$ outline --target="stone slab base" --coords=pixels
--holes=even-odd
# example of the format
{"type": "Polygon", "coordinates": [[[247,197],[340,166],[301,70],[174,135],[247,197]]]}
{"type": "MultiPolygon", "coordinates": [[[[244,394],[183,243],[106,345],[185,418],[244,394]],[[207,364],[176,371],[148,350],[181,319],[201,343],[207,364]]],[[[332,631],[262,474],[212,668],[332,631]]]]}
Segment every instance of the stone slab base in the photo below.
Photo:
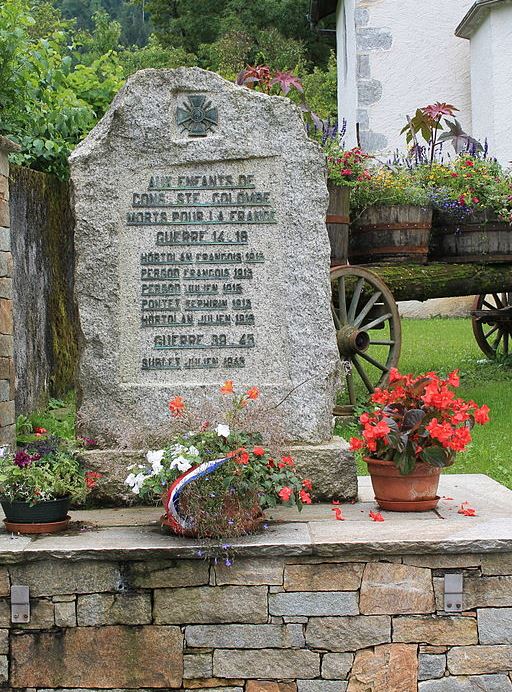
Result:
{"type": "MultiPolygon", "coordinates": [[[[290,446],[289,451],[295,461],[300,475],[312,479],[315,490],[314,498],[318,500],[329,500],[333,499],[348,500],[357,498],[357,478],[354,458],[346,441],[340,438],[334,438],[330,441],[319,445],[290,446]]],[[[93,494],[92,501],[98,504],[116,506],[134,502],[134,496],[124,482],[129,472],[128,467],[134,464],[145,462],[145,450],[88,450],[82,453],[88,469],[101,472],[103,476],[93,494]]]]}

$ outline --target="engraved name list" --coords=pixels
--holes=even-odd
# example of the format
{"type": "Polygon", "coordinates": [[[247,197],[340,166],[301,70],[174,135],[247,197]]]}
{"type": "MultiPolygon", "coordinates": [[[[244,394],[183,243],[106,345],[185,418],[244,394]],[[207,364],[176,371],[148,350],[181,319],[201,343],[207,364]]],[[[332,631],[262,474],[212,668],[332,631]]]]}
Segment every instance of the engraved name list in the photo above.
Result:
{"type": "Polygon", "coordinates": [[[237,370],[246,367],[257,342],[258,287],[264,279],[262,269],[266,260],[261,241],[261,226],[278,223],[268,182],[258,179],[256,174],[209,173],[202,174],[151,175],[145,191],[133,192],[126,220],[128,229],[139,231],[140,279],[140,373],[213,369],[237,370]]]}

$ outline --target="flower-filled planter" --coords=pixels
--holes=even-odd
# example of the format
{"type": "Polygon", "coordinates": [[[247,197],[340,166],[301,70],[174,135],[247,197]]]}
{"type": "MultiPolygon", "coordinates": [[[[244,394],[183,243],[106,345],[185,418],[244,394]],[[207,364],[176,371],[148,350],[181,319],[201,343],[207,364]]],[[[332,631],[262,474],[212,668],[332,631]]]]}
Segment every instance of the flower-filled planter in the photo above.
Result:
{"type": "Polygon", "coordinates": [[[493,159],[463,153],[451,163],[436,163],[419,171],[425,184],[431,188],[431,197],[434,208],[433,232],[431,238],[430,258],[434,260],[465,263],[495,263],[512,261],[512,177],[508,171],[504,171],[498,162],[493,159]]]}
{"type": "Polygon", "coordinates": [[[327,140],[324,147],[327,158],[329,202],[326,221],[331,250],[331,266],[338,266],[347,264],[348,256],[350,212],[350,196],[351,190],[360,180],[365,179],[367,163],[369,156],[359,148],[344,150],[339,144],[338,140],[327,140]]]}
{"type": "Polygon", "coordinates": [[[4,523],[8,531],[25,534],[52,533],[64,530],[69,524],[68,510],[71,502],[82,502],[88,493],[95,485],[101,474],[86,471],[82,466],[77,452],[69,441],[50,436],[29,442],[13,454],[9,454],[5,447],[0,458],[0,502],[5,515],[4,523]]]}
{"type": "Polygon", "coordinates": [[[389,206],[381,205],[373,205],[362,212],[353,223],[350,236],[349,251],[349,259],[355,263],[398,262],[423,263],[427,261],[432,223],[432,209],[428,206],[422,206],[402,204],[389,206]]]}
{"type": "Polygon", "coordinates": [[[147,465],[136,465],[125,481],[134,493],[145,500],[163,500],[164,514],[160,523],[173,534],[205,538],[227,538],[255,532],[260,528],[263,520],[263,510],[280,502],[302,508],[302,504],[310,504],[312,485],[310,479],[300,480],[295,473],[293,458],[286,454],[277,454],[263,444],[263,435],[243,421],[247,417],[254,422],[257,417],[252,410],[249,418],[248,410],[260,396],[258,388],[252,387],[242,394],[235,394],[233,382],[228,379],[220,389],[223,401],[222,412],[214,415],[224,422],[215,423],[194,416],[186,407],[182,397],[176,396],[169,404],[174,429],[165,448],[147,452],[147,465]]]}
{"type": "Polygon", "coordinates": [[[433,372],[415,377],[409,374],[403,376],[394,367],[390,372],[390,385],[386,388],[376,389],[372,397],[372,409],[361,415],[362,438],[351,438],[352,450],[361,450],[368,465],[376,500],[382,509],[397,511],[423,511],[435,508],[439,500],[437,491],[441,469],[454,463],[456,453],[464,450],[471,441],[471,429],[475,423],[482,424],[489,422],[489,408],[485,405],[480,407],[473,401],[467,402],[455,396],[455,390],[459,385],[458,372],[454,371],[445,380],[433,372]]]}
{"type": "Polygon", "coordinates": [[[463,263],[493,263],[512,262],[512,226],[510,222],[501,220],[492,209],[476,209],[466,208],[465,213],[454,214],[447,212],[437,211],[434,216],[434,222],[431,243],[430,258],[440,261],[463,263]]]}
{"type": "Polygon", "coordinates": [[[399,263],[403,262],[416,263],[425,263],[427,259],[432,221],[432,209],[428,192],[417,179],[412,169],[398,165],[368,169],[351,194],[351,222],[349,242],[349,261],[353,263],[374,263],[378,262],[399,263]]]}

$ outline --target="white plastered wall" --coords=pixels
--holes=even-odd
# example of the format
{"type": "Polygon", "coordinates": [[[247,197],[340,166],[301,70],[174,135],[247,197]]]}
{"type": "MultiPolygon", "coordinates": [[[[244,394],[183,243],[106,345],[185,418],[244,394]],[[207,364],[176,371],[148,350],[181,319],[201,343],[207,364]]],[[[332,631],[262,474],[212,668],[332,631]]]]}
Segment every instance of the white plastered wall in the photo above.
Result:
{"type": "Polygon", "coordinates": [[[471,38],[471,82],[473,117],[473,135],[482,142],[487,137],[490,155],[495,156],[505,165],[512,161],[512,3],[503,3],[490,8],[471,38]]]}
{"type": "Polygon", "coordinates": [[[404,149],[404,139],[399,133],[405,123],[406,114],[413,114],[416,108],[437,101],[445,101],[458,107],[460,111],[458,117],[465,128],[471,130],[470,55],[468,41],[454,36],[455,29],[474,0],[358,0],[358,8],[369,10],[369,21],[366,28],[387,30],[392,36],[391,49],[372,48],[369,53],[371,79],[382,84],[382,96],[375,103],[368,105],[369,129],[373,132],[385,136],[387,143],[385,150],[391,153],[395,148],[404,149]]]}
{"type": "Polygon", "coordinates": [[[357,117],[357,92],[356,59],[355,0],[339,0],[337,8],[337,21],[336,25],[337,37],[338,109],[341,129],[343,118],[346,122],[346,131],[344,137],[344,143],[347,148],[355,147],[357,143],[356,129],[357,117]]]}

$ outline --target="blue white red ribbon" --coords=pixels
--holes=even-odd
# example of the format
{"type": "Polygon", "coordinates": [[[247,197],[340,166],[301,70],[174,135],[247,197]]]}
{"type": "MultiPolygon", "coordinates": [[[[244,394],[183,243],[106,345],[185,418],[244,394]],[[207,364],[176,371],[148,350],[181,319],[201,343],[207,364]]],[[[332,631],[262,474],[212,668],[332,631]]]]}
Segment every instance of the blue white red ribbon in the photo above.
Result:
{"type": "Polygon", "coordinates": [[[193,529],[194,525],[191,519],[181,514],[180,507],[180,498],[183,491],[188,484],[215,471],[231,458],[226,457],[205,462],[192,468],[188,471],[177,478],[170,487],[164,505],[166,512],[166,522],[175,533],[182,534],[193,529]]]}

